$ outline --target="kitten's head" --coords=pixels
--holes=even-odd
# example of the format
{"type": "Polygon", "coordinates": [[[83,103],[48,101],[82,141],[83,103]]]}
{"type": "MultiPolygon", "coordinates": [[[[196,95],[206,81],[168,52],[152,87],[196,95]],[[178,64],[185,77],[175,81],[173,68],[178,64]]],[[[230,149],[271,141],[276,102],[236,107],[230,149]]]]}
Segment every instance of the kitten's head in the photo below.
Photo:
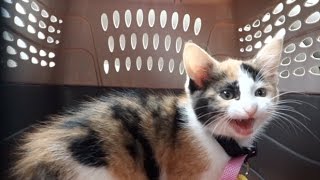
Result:
{"type": "Polygon", "coordinates": [[[243,61],[231,59],[221,62],[217,61],[197,45],[192,43],[186,43],[184,48],[183,59],[186,71],[189,77],[186,84],[186,90],[198,119],[209,131],[218,136],[225,136],[233,138],[241,145],[249,145],[262,128],[269,122],[275,106],[278,100],[278,91],[277,87],[278,83],[278,67],[280,63],[283,42],[282,38],[275,38],[262,48],[253,59],[243,61]]]}

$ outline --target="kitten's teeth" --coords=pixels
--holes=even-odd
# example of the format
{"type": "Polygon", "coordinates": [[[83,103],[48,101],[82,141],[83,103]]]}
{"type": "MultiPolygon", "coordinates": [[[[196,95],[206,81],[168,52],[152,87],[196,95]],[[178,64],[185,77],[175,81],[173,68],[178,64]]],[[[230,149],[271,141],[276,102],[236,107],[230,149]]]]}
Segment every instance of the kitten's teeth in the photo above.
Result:
{"type": "Polygon", "coordinates": [[[253,133],[253,129],[254,119],[252,118],[248,119],[236,119],[232,121],[231,122],[230,124],[233,129],[240,135],[243,136],[247,136],[253,133]]]}

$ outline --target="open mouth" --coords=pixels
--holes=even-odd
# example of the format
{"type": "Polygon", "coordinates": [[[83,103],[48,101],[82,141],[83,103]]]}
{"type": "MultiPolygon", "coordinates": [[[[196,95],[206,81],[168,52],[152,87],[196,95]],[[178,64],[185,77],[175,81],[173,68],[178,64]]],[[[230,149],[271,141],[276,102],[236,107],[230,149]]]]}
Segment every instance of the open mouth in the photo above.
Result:
{"type": "Polygon", "coordinates": [[[247,136],[253,133],[253,129],[254,119],[252,118],[248,119],[233,119],[230,123],[231,127],[240,135],[245,136],[247,136]]]}

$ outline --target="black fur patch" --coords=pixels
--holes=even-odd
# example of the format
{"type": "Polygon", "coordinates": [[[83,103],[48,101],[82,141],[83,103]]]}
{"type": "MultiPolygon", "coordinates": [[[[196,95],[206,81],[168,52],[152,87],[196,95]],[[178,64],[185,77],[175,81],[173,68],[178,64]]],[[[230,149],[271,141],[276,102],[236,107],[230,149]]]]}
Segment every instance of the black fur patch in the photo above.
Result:
{"type": "Polygon", "coordinates": [[[179,133],[179,130],[183,128],[183,127],[186,123],[186,121],[185,121],[182,113],[182,109],[181,109],[178,107],[176,107],[175,116],[174,115],[172,134],[172,138],[171,138],[174,143],[176,138],[178,131],[179,133]]]}
{"type": "Polygon", "coordinates": [[[238,81],[233,81],[235,82],[229,83],[224,87],[223,86],[223,90],[227,90],[226,89],[230,91],[234,94],[234,98],[237,100],[241,99],[240,98],[240,93],[238,81]]]}
{"type": "Polygon", "coordinates": [[[139,161],[141,159],[138,159],[142,156],[143,152],[142,146],[138,140],[134,140],[130,141],[126,146],[126,150],[127,149],[130,155],[135,161],[139,161]]]}
{"type": "MultiPolygon", "coordinates": [[[[169,118],[167,117],[163,117],[167,115],[165,113],[164,115],[164,110],[162,108],[160,104],[156,104],[158,105],[155,105],[151,108],[149,109],[152,109],[151,112],[153,119],[153,125],[155,128],[155,132],[156,136],[161,136],[160,132],[161,134],[163,131],[164,124],[163,122],[163,118],[169,118]]],[[[166,128],[165,132],[167,130],[166,128]]]]}
{"type": "MultiPolygon", "coordinates": [[[[118,120],[120,120],[126,130],[132,135],[133,139],[137,140],[142,147],[143,151],[143,158],[144,168],[146,172],[148,179],[159,179],[159,177],[160,171],[159,166],[155,158],[154,152],[149,142],[145,136],[143,132],[143,131],[139,125],[139,123],[141,119],[138,114],[138,111],[132,108],[123,106],[118,104],[117,104],[112,107],[113,113],[113,117],[118,120]]],[[[129,153],[135,157],[132,158],[136,159],[136,155],[135,150],[139,148],[140,147],[131,147],[133,146],[137,144],[138,143],[132,143],[131,145],[130,143],[129,153]]]]}
{"type": "Polygon", "coordinates": [[[88,166],[96,167],[107,166],[108,164],[107,160],[106,160],[108,156],[108,152],[105,151],[102,146],[102,141],[98,136],[96,132],[92,130],[89,130],[87,135],[82,137],[77,138],[75,139],[70,143],[69,150],[74,158],[81,164],[88,166]]]}
{"type": "Polygon", "coordinates": [[[196,84],[191,78],[189,81],[189,86],[188,87],[190,91],[191,95],[192,94],[196,91],[200,89],[199,88],[196,84]]]}
{"type": "Polygon", "coordinates": [[[256,81],[262,78],[262,74],[259,72],[260,71],[256,69],[250,65],[243,63],[242,62],[241,67],[242,69],[248,72],[253,79],[255,81],[256,81]]]}
{"type": "Polygon", "coordinates": [[[198,120],[202,123],[206,123],[206,122],[209,118],[209,114],[208,114],[210,110],[209,109],[209,99],[205,98],[199,98],[196,102],[194,106],[195,113],[198,118],[198,120]]]}

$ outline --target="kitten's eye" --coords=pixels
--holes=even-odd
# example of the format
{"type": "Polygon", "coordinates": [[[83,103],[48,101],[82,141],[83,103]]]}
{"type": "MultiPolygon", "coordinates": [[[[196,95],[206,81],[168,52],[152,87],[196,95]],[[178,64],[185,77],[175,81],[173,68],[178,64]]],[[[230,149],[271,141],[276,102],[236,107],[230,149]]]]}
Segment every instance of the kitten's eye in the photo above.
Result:
{"type": "Polygon", "coordinates": [[[264,88],[260,88],[255,91],[255,96],[261,97],[265,97],[266,95],[266,89],[264,88]]]}
{"type": "Polygon", "coordinates": [[[226,100],[230,100],[234,98],[234,93],[232,91],[228,90],[223,90],[220,94],[221,97],[226,100]]]}

